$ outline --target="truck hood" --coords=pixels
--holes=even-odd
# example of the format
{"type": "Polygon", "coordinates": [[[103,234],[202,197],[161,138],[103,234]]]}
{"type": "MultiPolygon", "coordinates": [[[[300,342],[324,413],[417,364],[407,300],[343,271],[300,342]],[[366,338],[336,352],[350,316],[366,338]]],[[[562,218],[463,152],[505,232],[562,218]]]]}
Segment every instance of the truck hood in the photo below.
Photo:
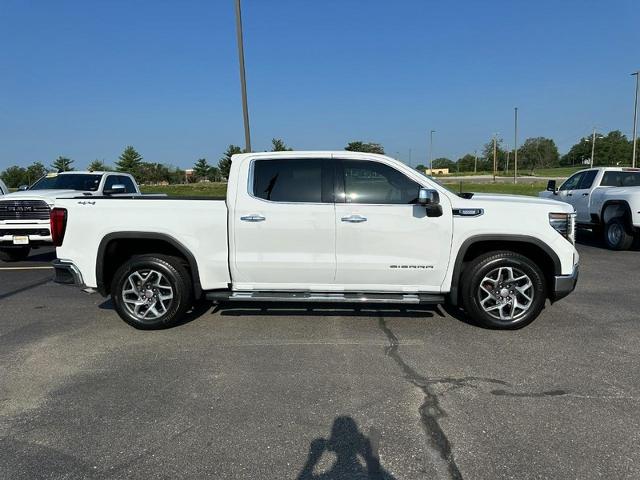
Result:
{"type": "Polygon", "coordinates": [[[44,200],[51,204],[56,198],[65,197],[70,197],[86,195],[90,195],[89,193],[75,190],[27,190],[25,191],[20,191],[11,193],[2,197],[4,199],[35,199],[44,200]]]}
{"type": "Polygon", "coordinates": [[[565,203],[556,200],[522,195],[496,194],[474,193],[472,198],[470,200],[472,201],[514,203],[518,203],[535,204],[549,206],[558,206],[559,203],[565,203]]]}

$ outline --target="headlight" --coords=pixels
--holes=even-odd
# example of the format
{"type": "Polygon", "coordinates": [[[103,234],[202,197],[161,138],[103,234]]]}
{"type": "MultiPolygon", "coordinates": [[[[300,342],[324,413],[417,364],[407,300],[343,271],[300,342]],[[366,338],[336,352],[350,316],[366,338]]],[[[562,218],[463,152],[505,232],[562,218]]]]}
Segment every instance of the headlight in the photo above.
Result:
{"type": "Polygon", "coordinates": [[[552,227],[559,233],[573,244],[575,244],[575,221],[576,213],[549,213],[549,222],[552,227]]]}

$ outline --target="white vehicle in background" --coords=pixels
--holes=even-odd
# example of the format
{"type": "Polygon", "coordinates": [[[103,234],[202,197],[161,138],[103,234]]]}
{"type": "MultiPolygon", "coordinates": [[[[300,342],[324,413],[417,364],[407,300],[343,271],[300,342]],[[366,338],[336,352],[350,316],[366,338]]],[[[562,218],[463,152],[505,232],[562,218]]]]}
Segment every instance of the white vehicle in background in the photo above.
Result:
{"type": "Polygon", "coordinates": [[[22,186],[17,192],[8,193],[0,198],[0,259],[7,261],[18,261],[27,257],[31,249],[44,245],[51,245],[52,241],[49,225],[50,211],[56,198],[61,196],[80,195],[86,196],[141,195],[140,191],[133,177],[129,174],[116,172],[102,172],[75,171],[60,173],[50,173],[41,178],[30,187],[22,186]]]}
{"type": "Polygon", "coordinates": [[[615,250],[625,250],[630,248],[640,231],[640,169],[636,169],[620,167],[602,167],[583,170],[576,173],[570,177],[557,189],[555,180],[550,180],[546,191],[538,193],[540,197],[554,199],[568,203],[574,207],[578,226],[592,229],[599,234],[604,232],[604,240],[608,248],[615,250]]]}
{"type": "Polygon", "coordinates": [[[59,259],[54,262],[57,282],[76,284],[111,296],[117,313],[126,321],[139,328],[157,328],[174,324],[202,297],[213,301],[385,303],[449,303],[463,307],[470,317],[492,328],[517,329],[535,320],[549,298],[553,302],[569,294],[577,284],[579,256],[574,246],[574,209],[560,202],[521,196],[459,196],[401,162],[382,155],[347,152],[290,152],[234,154],[225,199],[146,198],[97,198],[90,202],[81,197],[57,199],[50,220],[59,259]]]}
{"type": "Polygon", "coordinates": [[[9,192],[8,188],[6,186],[0,178],[0,196],[2,196],[8,194],[9,192]]]}

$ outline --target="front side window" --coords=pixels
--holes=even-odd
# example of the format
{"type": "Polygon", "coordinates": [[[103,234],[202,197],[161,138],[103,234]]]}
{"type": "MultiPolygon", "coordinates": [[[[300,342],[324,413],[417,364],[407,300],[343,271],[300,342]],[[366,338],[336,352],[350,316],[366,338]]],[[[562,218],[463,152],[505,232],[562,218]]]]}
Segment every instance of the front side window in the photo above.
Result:
{"type": "Polygon", "coordinates": [[[564,190],[574,190],[578,188],[585,172],[580,172],[572,176],[563,183],[559,189],[559,190],[563,191],[564,190]]]}
{"type": "Polygon", "coordinates": [[[66,190],[89,191],[97,191],[102,178],[102,174],[49,174],[39,179],[35,184],[31,186],[29,190],[66,190]]]}
{"type": "Polygon", "coordinates": [[[322,203],[323,172],[326,184],[328,174],[323,167],[323,159],[268,159],[254,161],[253,168],[253,196],[275,202],[314,203],[322,203]]]}
{"type": "Polygon", "coordinates": [[[345,199],[347,203],[374,204],[413,204],[417,202],[418,197],[421,186],[399,171],[387,165],[372,161],[342,160],[344,176],[344,185],[345,199]]]}

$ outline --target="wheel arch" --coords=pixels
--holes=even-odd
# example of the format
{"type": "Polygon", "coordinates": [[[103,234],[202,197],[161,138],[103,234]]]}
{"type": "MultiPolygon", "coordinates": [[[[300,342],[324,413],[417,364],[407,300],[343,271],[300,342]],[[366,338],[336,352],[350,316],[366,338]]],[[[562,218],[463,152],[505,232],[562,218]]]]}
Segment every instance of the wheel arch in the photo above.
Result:
{"type": "Polygon", "coordinates": [[[175,256],[181,258],[186,262],[193,286],[193,291],[195,298],[201,297],[202,291],[197,262],[191,251],[179,241],[170,235],[153,232],[124,231],[111,233],[104,236],[99,245],[96,260],[96,279],[97,289],[104,297],[110,293],[111,280],[117,269],[125,261],[138,254],[161,254],[175,256]],[[110,261],[106,262],[108,256],[110,261]]]}
{"type": "Polygon", "coordinates": [[[493,251],[507,250],[522,254],[539,264],[544,274],[548,285],[553,285],[554,275],[561,275],[562,269],[559,257],[549,246],[538,238],[522,235],[479,235],[471,237],[464,241],[459,249],[455,260],[449,297],[451,304],[459,305],[459,290],[462,274],[467,264],[472,260],[480,255],[493,251]]]}
{"type": "Polygon", "coordinates": [[[607,224],[607,222],[613,218],[619,217],[623,217],[630,225],[632,221],[632,214],[630,206],[627,201],[623,200],[608,200],[603,204],[600,217],[603,226],[607,224]],[[610,215],[607,215],[608,209],[612,209],[614,213],[610,215]]]}

